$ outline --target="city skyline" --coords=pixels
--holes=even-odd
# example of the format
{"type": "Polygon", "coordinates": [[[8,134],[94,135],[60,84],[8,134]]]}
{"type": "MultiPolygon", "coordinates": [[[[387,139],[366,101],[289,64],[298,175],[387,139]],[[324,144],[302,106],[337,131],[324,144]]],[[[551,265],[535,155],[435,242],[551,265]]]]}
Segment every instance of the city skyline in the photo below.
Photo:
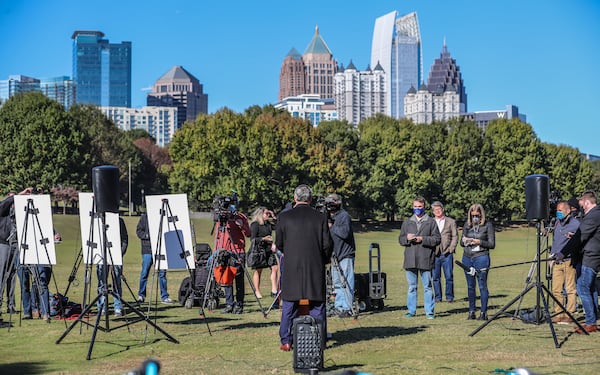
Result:
{"type": "Polygon", "coordinates": [[[0,79],[7,79],[9,75],[23,75],[39,78],[72,75],[71,35],[76,30],[101,30],[111,42],[132,41],[132,107],[144,107],[148,88],[173,65],[181,65],[197,77],[209,98],[209,114],[225,106],[239,112],[253,105],[276,104],[278,97],[280,67],[284,57],[293,48],[304,52],[317,26],[337,62],[347,66],[351,59],[358,70],[364,70],[370,62],[371,46],[374,25],[377,18],[396,10],[400,14],[417,13],[421,35],[425,79],[445,40],[449,51],[460,67],[469,98],[469,112],[503,109],[510,104],[518,106],[543,142],[572,145],[585,153],[600,155],[600,146],[595,139],[595,107],[600,78],[596,73],[595,64],[600,57],[600,45],[595,38],[600,35],[600,4],[589,0],[566,2],[551,0],[538,5],[512,0],[491,4],[475,1],[446,2],[441,0],[392,2],[384,1],[366,5],[362,2],[326,3],[308,0],[300,6],[266,0],[255,3],[237,1],[219,4],[180,0],[168,5],[152,0],[142,3],[126,3],[107,0],[101,7],[69,0],[56,3],[40,1],[0,2],[0,32],[5,36],[0,51],[0,79]]]}

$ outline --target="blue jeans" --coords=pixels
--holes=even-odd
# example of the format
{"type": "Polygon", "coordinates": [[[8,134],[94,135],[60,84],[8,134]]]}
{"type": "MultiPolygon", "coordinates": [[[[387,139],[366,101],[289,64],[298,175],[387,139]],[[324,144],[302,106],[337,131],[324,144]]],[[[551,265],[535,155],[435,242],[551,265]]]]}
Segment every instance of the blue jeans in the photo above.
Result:
{"type": "Polygon", "coordinates": [[[443,270],[445,281],[445,293],[446,301],[454,301],[453,276],[453,266],[454,258],[452,253],[447,254],[441,254],[435,257],[434,267],[432,271],[433,285],[435,293],[435,301],[442,301],[441,274],[443,270]]]}
{"type": "Polygon", "coordinates": [[[407,304],[408,312],[412,314],[416,314],[417,300],[417,285],[418,273],[420,271],[422,283],[424,290],[424,308],[427,315],[433,315],[435,306],[433,294],[431,271],[427,270],[413,269],[406,269],[406,278],[408,283],[407,304]]]}
{"type": "Polygon", "coordinates": [[[332,279],[336,293],[334,307],[340,311],[347,311],[351,310],[354,298],[354,258],[346,258],[338,261],[339,269],[332,264],[331,271],[332,269],[332,279]],[[339,274],[341,270],[342,275],[339,274]]]}
{"type": "Polygon", "coordinates": [[[475,276],[468,275],[466,270],[465,273],[467,283],[469,307],[469,312],[474,312],[476,309],[476,297],[475,284],[478,283],[480,293],[481,307],[481,312],[486,313],[487,311],[489,294],[487,284],[488,269],[490,265],[490,258],[488,254],[471,258],[463,255],[462,262],[466,267],[474,267],[477,272],[475,276]]]}
{"type": "Polygon", "coordinates": [[[577,280],[577,291],[582,303],[585,315],[585,323],[588,325],[595,325],[597,320],[596,309],[596,304],[594,300],[594,296],[596,291],[596,273],[592,268],[582,265],[581,268],[581,273],[577,280]]]}
{"type": "MultiPolygon", "coordinates": [[[[118,265],[108,267],[108,272],[112,279],[113,292],[120,298],[114,297],[114,311],[122,310],[122,305],[121,301],[122,295],[122,285],[121,281],[123,269],[123,267],[118,265]]],[[[103,285],[103,265],[97,265],[98,287],[98,293],[102,293],[103,285]]],[[[98,302],[98,309],[102,308],[104,304],[104,296],[101,296],[98,302]]],[[[107,282],[110,280],[107,276],[107,282]]]]}
{"type": "Polygon", "coordinates": [[[18,268],[18,275],[20,280],[23,309],[23,314],[26,316],[31,316],[32,310],[39,311],[42,316],[50,316],[49,295],[48,286],[51,278],[52,270],[51,266],[31,265],[25,265],[18,268]],[[36,285],[35,275],[30,274],[37,271],[39,278],[39,285],[36,285]],[[39,288],[37,289],[31,286],[39,288]]]}
{"type": "MultiPolygon", "coordinates": [[[[150,269],[153,263],[153,254],[142,254],[142,267],[141,271],[138,295],[145,299],[146,297],[146,287],[150,269]]],[[[159,270],[158,273],[160,289],[161,297],[161,301],[169,297],[167,287],[166,270],[159,270]]]]}

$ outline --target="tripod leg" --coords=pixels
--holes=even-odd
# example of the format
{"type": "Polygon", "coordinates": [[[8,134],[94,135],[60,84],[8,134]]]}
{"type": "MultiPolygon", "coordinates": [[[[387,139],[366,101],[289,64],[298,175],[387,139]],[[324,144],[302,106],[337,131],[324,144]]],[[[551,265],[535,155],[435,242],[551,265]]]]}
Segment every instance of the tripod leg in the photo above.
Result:
{"type": "Polygon", "coordinates": [[[530,284],[518,295],[510,301],[495,314],[487,321],[486,321],[479,327],[475,330],[469,334],[469,336],[473,336],[494,320],[503,313],[518,300],[521,298],[530,290],[535,286],[534,284],[530,284]]]}
{"type": "Polygon", "coordinates": [[[139,316],[141,320],[143,320],[148,324],[152,326],[157,330],[167,337],[168,340],[175,343],[179,343],[179,341],[174,338],[161,328],[146,315],[134,306],[131,304],[125,301],[122,302],[129,308],[129,310],[139,316]]]}
{"type": "Polygon", "coordinates": [[[572,321],[586,334],[589,335],[589,334],[584,328],[581,324],[564,306],[549,290],[545,285],[541,285],[549,294],[549,295],[560,308],[564,311],[571,320],[572,321]]]}
{"type": "Polygon", "coordinates": [[[560,347],[554,327],[550,314],[548,306],[548,302],[545,296],[544,295],[544,291],[548,291],[544,284],[540,283],[538,283],[537,287],[537,291],[539,294],[543,302],[546,320],[550,328],[556,348],[560,347]]]}
{"type": "Polygon", "coordinates": [[[95,297],[93,301],[84,308],[81,313],[78,317],[65,331],[56,341],[55,343],[58,344],[62,341],[75,326],[76,325],[80,322],[85,323],[82,321],[84,317],[86,317],[89,312],[93,307],[100,297],[100,295],[99,295],[95,297]]]}

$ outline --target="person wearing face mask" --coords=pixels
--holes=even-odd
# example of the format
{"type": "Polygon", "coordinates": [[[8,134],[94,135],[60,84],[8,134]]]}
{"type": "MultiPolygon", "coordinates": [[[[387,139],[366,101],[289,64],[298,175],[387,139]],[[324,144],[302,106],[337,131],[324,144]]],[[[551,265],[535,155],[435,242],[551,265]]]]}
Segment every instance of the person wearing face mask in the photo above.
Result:
{"type": "Polygon", "coordinates": [[[408,311],[404,316],[408,318],[414,317],[416,313],[417,301],[417,288],[418,274],[421,273],[421,279],[424,290],[424,307],[427,319],[435,319],[434,311],[435,305],[431,271],[434,266],[436,246],[440,244],[441,240],[441,235],[435,220],[425,213],[425,199],[422,197],[416,197],[413,201],[413,215],[402,223],[399,239],[399,244],[405,247],[404,256],[404,267],[408,284],[407,301],[407,307],[408,311]]]}
{"type": "Polygon", "coordinates": [[[469,209],[468,214],[468,218],[462,231],[461,244],[464,248],[462,262],[466,267],[465,273],[467,283],[469,307],[468,320],[472,320],[476,318],[476,293],[475,289],[476,281],[479,287],[481,306],[480,314],[477,320],[487,320],[488,296],[487,279],[490,262],[489,250],[495,248],[495,231],[492,223],[486,220],[485,211],[481,204],[473,204],[469,209]],[[467,271],[466,269],[470,269],[474,271],[467,271]]]}
{"type": "MultiPolygon", "coordinates": [[[[580,224],[578,219],[572,216],[572,212],[567,201],[559,201],[557,204],[556,216],[557,220],[553,232],[553,237],[551,251],[551,257],[555,260],[551,260],[549,264],[552,270],[552,293],[558,301],[563,301],[563,288],[566,292],[566,304],[563,302],[563,306],[565,306],[567,311],[573,315],[576,309],[576,271],[572,263],[571,257],[566,250],[566,246],[570,240],[572,236],[577,230],[580,224]]],[[[562,307],[557,304],[555,306],[555,315],[552,321],[555,323],[567,323],[571,322],[562,307]]]]}

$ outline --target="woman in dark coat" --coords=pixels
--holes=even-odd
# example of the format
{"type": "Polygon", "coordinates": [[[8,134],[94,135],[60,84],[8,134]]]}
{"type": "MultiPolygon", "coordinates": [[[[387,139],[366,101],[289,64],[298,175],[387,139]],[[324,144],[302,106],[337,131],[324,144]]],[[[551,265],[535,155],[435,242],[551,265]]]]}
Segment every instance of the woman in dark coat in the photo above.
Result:
{"type": "Polygon", "coordinates": [[[486,220],[484,209],[481,204],[474,204],[469,208],[468,217],[462,232],[461,244],[464,248],[462,262],[470,271],[465,270],[465,274],[467,282],[469,306],[468,320],[475,319],[475,309],[476,293],[475,288],[476,280],[479,286],[481,305],[481,312],[477,320],[487,320],[488,293],[487,282],[488,270],[490,266],[490,261],[489,250],[495,248],[495,233],[493,224],[486,220]]]}

